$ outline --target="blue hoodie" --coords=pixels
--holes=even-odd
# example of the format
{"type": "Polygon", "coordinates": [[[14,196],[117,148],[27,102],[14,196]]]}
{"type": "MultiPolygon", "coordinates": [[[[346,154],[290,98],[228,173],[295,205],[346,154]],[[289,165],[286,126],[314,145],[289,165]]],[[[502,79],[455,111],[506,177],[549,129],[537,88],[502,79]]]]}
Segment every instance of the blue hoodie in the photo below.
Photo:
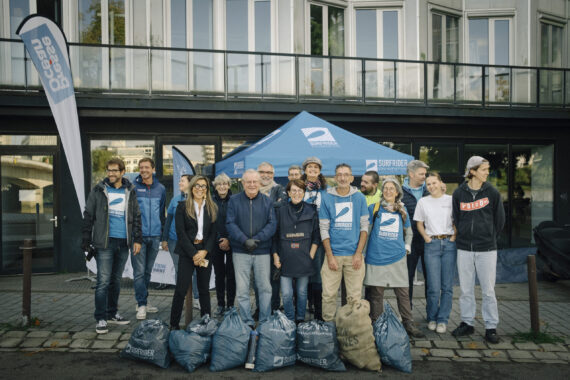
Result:
{"type": "Polygon", "coordinates": [[[155,175],[153,173],[153,181],[152,185],[148,186],[144,184],[141,175],[137,176],[134,183],[136,188],[136,193],[141,213],[142,225],[142,231],[143,237],[158,237],[162,236],[162,232],[165,219],[165,214],[166,194],[165,187],[157,180],[155,175]]]}
{"type": "Polygon", "coordinates": [[[319,210],[320,229],[322,241],[329,238],[332,251],[335,256],[352,256],[356,251],[360,236],[361,231],[368,232],[369,216],[365,196],[354,187],[351,186],[349,193],[345,196],[342,196],[337,193],[336,188],[328,188],[322,195],[321,206],[319,210]]]}

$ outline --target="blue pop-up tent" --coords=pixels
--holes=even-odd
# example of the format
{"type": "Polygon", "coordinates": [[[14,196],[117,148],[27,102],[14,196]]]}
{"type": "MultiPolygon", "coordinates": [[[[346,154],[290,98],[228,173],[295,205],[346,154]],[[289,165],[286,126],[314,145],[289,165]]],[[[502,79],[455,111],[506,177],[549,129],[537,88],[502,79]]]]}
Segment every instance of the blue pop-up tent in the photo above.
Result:
{"type": "Polygon", "coordinates": [[[303,111],[285,124],[246,149],[215,164],[216,175],[224,173],[233,178],[240,177],[244,171],[250,168],[256,168],[261,162],[268,161],[274,166],[276,177],[287,177],[289,165],[300,164],[309,156],[317,156],[323,163],[322,173],[326,176],[333,176],[336,165],[340,163],[346,163],[350,165],[355,175],[361,175],[369,170],[377,171],[380,175],[399,174],[406,174],[406,166],[413,157],[399,152],[349,132],[307,112],[303,111]]]}

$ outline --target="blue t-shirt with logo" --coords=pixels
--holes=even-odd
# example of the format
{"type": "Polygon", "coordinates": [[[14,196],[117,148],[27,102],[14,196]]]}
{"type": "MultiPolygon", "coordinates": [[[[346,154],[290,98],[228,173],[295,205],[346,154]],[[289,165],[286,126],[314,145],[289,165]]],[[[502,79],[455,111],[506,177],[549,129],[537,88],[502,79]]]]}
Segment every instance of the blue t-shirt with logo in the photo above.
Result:
{"type": "Polygon", "coordinates": [[[321,193],[322,197],[321,206],[319,210],[319,218],[330,221],[329,233],[330,237],[330,243],[332,251],[335,256],[352,256],[356,251],[360,236],[360,218],[367,215],[367,209],[366,200],[363,194],[358,192],[343,197],[331,194],[325,191],[321,193]]]}
{"type": "Polygon", "coordinates": [[[125,215],[126,209],[126,194],[124,186],[118,189],[112,186],[108,186],[107,185],[109,218],[109,237],[125,239],[127,238],[125,215]]]}
{"type": "MultiPolygon", "coordinates": [[[[409,214],[406,218],[406,222],[402,223],[402,215],[398,212],[390,212],[380,206],[369,238],[365,260],[366,264],[382,266],[391,264],[402,259],[406,254],[403,232],[404,227],[410,227],[411,225],[409,214]]],[[[369,208],[370,225],[372,222],[374,205],[372,204],[369,208]]]]}

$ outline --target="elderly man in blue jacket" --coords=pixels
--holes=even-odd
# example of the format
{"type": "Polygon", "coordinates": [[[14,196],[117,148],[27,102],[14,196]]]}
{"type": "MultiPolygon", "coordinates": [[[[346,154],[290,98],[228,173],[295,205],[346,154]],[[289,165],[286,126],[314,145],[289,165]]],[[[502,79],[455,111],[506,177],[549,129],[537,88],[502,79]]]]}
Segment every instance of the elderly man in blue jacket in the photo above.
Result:
{"type": "Polygon", "coordinates": [[[244,191],[230,198],[228,205],[226,224],[230,245],[233,249],[233,260],[236,282],[236,296],[238,300],[240,315],[243,321],[250,326],[254,326],[254,321],[251,314],[250,293],[249,289],[251,272],[253,271],[256,286],[259,296],[260,324],[270,317],[272,290],[270,280],[270,254],[272,239],[277,226],[273,204],[270,198],[260,192],[261,179],[259,173],[253,169],[247,169],[242,177],[244,191]]]}

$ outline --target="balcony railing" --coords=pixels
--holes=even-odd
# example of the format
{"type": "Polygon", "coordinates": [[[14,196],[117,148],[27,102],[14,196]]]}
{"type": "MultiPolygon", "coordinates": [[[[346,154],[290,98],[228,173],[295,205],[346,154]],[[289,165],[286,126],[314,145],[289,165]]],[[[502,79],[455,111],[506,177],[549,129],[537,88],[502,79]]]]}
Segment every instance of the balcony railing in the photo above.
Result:
{"type": "MultiPolygon", "coordinates": [[[[162,95],[220,99],[224,100],[255,99],[301,102],[308,101],[365,104],[397,103],[427,105],[470,105],[478,107],[568,107],[570,103],[570,69],[516,66],[507,66],[382,59],[214,50],[84,44],[68,43],[75,90],[81,93],[113,93],[145,96],[162,95]]],[[[20,40],[0,39],[0,90],[37,91],[40,87],[39,78],[20,40]]]]}

